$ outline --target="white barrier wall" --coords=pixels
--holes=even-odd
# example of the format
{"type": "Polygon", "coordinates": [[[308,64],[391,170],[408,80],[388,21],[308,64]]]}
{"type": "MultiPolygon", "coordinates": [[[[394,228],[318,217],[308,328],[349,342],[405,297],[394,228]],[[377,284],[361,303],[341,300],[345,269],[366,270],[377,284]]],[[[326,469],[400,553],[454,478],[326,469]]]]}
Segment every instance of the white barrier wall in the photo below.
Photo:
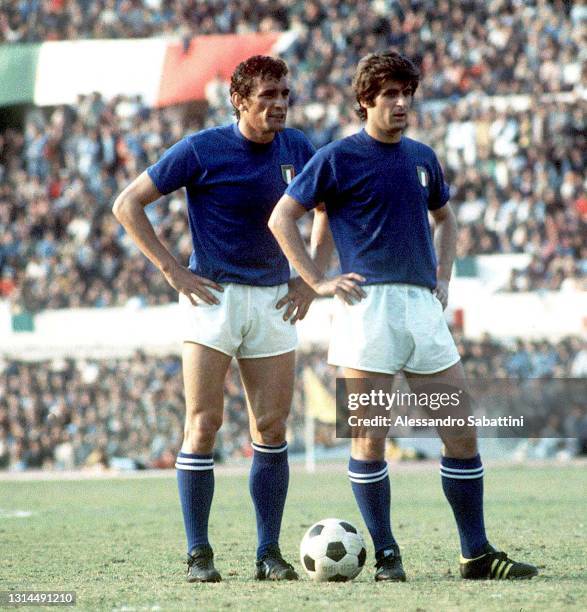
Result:
{"type": "Polygon", "coordinates": [[[144,348],[157,353],[177,353],[180,348],[180,328],[177,303],[168,305],[137,309],[132,308],[72,309],[45,311],[34,317],[34,332],[0,332],[0,354],[28,359],[39,359],[70,354],[78,356],[122,356],[132,354],[136,349],[144,348]]]}
{"type": "Polygon", "coordinates": [[[464,336],[475,339],[486,333],[502,338],[520,337],[528,339],[546,339],[555,340],[568,335],[587,337],[587,292],[576,293],[550,292],[541,294],[533,291],[533,293],[495,294],[486,300],[475,301],[464,306],[464,336]]]}
{"type": "Polygon", "coordinates": [[[528,254],[500,254],[498,255],[486,255],[476,256],[475,260],[477,268],[478,278],[483,284],[491,289],[496,290],[504,289],[507,286],[512,270],[523,270],[527,268],[530,262],[531,258],[528,254]]]}

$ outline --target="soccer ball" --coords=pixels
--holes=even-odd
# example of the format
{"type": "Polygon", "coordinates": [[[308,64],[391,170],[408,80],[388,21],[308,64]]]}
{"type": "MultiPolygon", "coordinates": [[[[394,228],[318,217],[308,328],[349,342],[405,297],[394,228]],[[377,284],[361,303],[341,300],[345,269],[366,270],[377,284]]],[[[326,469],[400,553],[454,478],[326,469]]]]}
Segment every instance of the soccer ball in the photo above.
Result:
{"type": "Polygon", "coordinates": [[[332,518],[328,518],[318,522],[308,529],[302,540],[300,547],[301,564],[312,579],[316,581],[348,581],[356,577],[361,571],[365,563],[366,555],[366,546],[363,538],[356,528],[350,522],[332,518]]]}

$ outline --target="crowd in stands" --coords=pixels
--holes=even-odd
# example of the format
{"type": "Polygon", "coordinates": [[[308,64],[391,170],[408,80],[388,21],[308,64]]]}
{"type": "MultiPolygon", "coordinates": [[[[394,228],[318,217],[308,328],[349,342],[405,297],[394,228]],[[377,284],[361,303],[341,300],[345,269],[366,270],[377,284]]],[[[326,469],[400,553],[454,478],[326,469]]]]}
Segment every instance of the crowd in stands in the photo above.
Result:
{"type": "MultiPolygon", "coordinates": [[[[180,361],[177,356],[157,357],[137,353],[130,358],[105,360],[59,360],[31,363],[11,361],[0,363],[0,468],[16,471],[32,468],[49,468],[70,469],[76,467],[108,466],[115,467],[172,467],[181,442],[184,408],[180,361]]],[[[587,377],[587,344],[577,338],[568,338],[557,343],[521,341],[507,348],[488,337],[478,341],[459,339],[459,347],[467,373],[472,381],[490,378],[554,378],[587,377]]],[[[217,444],[218,459],[248,457],[251,453],[246,404],[237,369],[233,366],[226,377],[224,422],[217,444]]],[[[298,355],[298,372],[288,436],[292,452],[303,450],[304,412],[304,389],[302,371],[310,367],[330,392],[334,392],[336,369],[327,365],[322,351],[298,355]]],[[[558,432],[578,440],[577,451],[587,453],[587,418],[583,407],[570,405],[560,407],[558,432]]],[[[335,437],[333,424],[318,425],[316,433],[317,444],[327,447],[342,442],[335,437]]],[[[557,436],[547,428],[554,426],[544,414],[545,434],[557,436]]]]}
{"type": "MultiPolygon", "coordinates": [[[[198,34],[290,29],[299,33],[296,42],[283,54],[291,69],[294,102],[289,123],[304,130],[317,147],[359,129],[349,84],[357,59],[369,51],[394,46],[418,61],[423,77],[409,134],[431,145],[441,158],[460,224],[459,257],[492,253],[529,253],[532,263],[524,270],[513,270],[508,290],[585,288],[587,253],[584,239],[587,220],[587,194],[584,175],[586,65],[583,41],[587,10],[585,1],[428,1],[386,0],[368,1],[312,0],[303,3],[286,0],[201,2],[194,0],[7,0],[0,18],[0,39],[10,43],[66,39],[180,35],[186,38],[198,34]],[[511,106],[490,97],[528,94],[511,106]]],[[[0,134],[0,297],[9,297],[15,311],[66,307],[164,303],[176,297],[157,272],[134,248],[109,213],[114,197],[133,178],[187,132],[232,120],[226,83],[212,81],[207,90],[208,115],[188,121],[180,108],[148,109],[139,98],[103,100],[99,94],[81,96],[75,105],[30,112],[23,130],[5,128],[0,134]]],[[[182,262],[187,262],[190,249],[183,195],[174,195],[153,206],[148,214],[162,237],[182,262]]]]}
{"type": "MultiPolygon", "coordinates": [[[[587,289],[587,184],[585,178],[587,67],[585,48],[587,1],[545,0],[306,0],[212,0],[4,0],[0,14],[0,45],[95,38],[181,37],[187,50],[194,35],[285,30],[297,31],[296,41],[282,54],[290,67],[293,94],[289,124],[303,130],[317,148],[360,129],[349,84],[358,59],[369,52],[393,47],[411,56],[421,68],[422,78],[408,135],[433,146],[442,163],[459,223],[458,258],[485,254],[526,253],[530,265],[512,272],[506,291],[587,289]]],[[[217,79],[207,86],[207,112],[199,115],[186,107],[148,108],[140,98],[103,99],[99,93],[79,97],[76,104],[28,111],[22,129],[5,122],[0,130],[0,299],[9,299],[13,312],[60,308],[164,304],[177,298],[160,273],[139,253],[110,213],[114,197],[136,176],[186,133],[233,120],[226,83],[217,79]]],[[[96,465],[172,466],[181,438],[184,411],[179,358],[155,358],[138,352],[133,358],[100,361],[0,362],[0,467],[15,470],[53,466],[63,468],[96,465]]],[[[587,377],[587,345],[576,338],[557,343],[521,341],[507,349],[488,338],[477,342],[459,339],[459,349],[471,377],[587,377]]],[[[218,444],[219,457],[242,457],[250,454],[245,401],[236,369],[231,369],[226,381],[225,422],[218,444]]],[[[160,236],[180,261],[187,263],[191,247],[183,193],[175,193],[146,209],[160,236]]],[[[298,376],[289,436],[292,451],[303,447],[303,377],[298,376]]],[[[297,368],[311,367],[332,391],[336,372],[325,365],[324,354],[303,355],[297,368]]],[[[562,425],[567,436],[578,435],[581,452],[587,452],[587,422],[570,410],[562,425]]],[[[317,441],[326,447],[335,443],[332,425],[318,425],[317,441]]],[[[302,227],[307,239],[311,220],[309,216],[302,227]]]]}
{"type": "Polygon", "coordinates": [[[293,30],[300,34],[292,59],[300,71],[299,87],[310,101],[315,99],[316,84],[326,83],[339,89],[345,87],[349,73],[359,57],[376,48],[395,46],[418,61],[424,68],[423,89],[426,97],[445,97],[479,90],[487,94],[556,91],[572,87],[577,83],[579,66],[577,59],[582,42],[580,26],[587,18],[586,1],[544,0],[374,0],[309,0],[303,3],[292,0],[116,0],[4,0],[0,23],[0,41],[9,43],[83,39],[136,38],[159,36],[191,37],[206,34],[293,30]]]}
{"type": "MultiPolygon", "coordinates": [[[[110,213],[115,194],[185,133],[202,127],[196,120],[186,126],[179,108],[148,110],[136,99],[118,98],[107,102],[96,94],[80,98],[78,105],[57,108],[46,114],[38,110],[30,114],[24,133],[8,128],[0,136],[0,296],[8,297],[16,310],[37,311],[47,308],[165,303],[176,298],[156,269],[135,248],[110,213]]],[[[527,270],[513,271],[509,290],[585,288],[587,249],[584,238],[587,227],[587,199],[583,175],[585,107],[578,103],[540,105],[536,100],[528,111],[499,111],[476,104],[450,104],[438,112],[418,108],[409,134],[434,146],[442,160],[460,226],[458,257],[495,253],[528,253],[532,258],[527,270]]],[[[183,193],[177,193],[151,206],[147,211],[160,236],[182,262],[187,262],[191,248],[183,193]]],[[[350,131],[344,123],[330,126],[333,139],[350,131]]],[[[291,123],[302,128],[306,125],[294,111],[291,123]]],[[[318,147],[322,143],[315,130],[308,133],[318,147]]],[[[304,227],[307,237],[311,220],[309,215],[304,227]]]]}

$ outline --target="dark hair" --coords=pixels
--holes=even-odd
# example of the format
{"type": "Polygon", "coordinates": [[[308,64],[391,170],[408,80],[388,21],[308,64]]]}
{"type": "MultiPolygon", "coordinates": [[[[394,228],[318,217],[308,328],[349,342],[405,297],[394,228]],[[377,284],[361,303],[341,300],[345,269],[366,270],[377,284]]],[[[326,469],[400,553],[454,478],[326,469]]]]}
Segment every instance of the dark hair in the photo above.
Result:
{"type": "Polygon", "coordinates": [[[412,95],[416,92],[420,77],[420,72],[410,59],[394,51],[380,54],[371,53],[360,60],[353,81],[353,89],[355,93],[358,106],[355,110],[358,116],[363,120],[367,118],[367,113],[360,103],[366,103],[369,107],[373,104],[375,99],[380,92],[385,81],[391,80],[408,83],[412,89],[412,95]]]}
{"type": "MultiPolygon", "coordinates": [[[[230,95],[236,92],[244,98],[249,97],[252,92],[255,85],[255,78],[260,76],[260,79],[270,78],[278,80],[288,74],[288,68],[284,61],[278,58],[260,55],[255,55],[240,63],[234,71],[231,78],[230,91],[230,95]]],[[[238,120],[240,117],[240,111],[235,108],[234,111],[238,120]]]]}

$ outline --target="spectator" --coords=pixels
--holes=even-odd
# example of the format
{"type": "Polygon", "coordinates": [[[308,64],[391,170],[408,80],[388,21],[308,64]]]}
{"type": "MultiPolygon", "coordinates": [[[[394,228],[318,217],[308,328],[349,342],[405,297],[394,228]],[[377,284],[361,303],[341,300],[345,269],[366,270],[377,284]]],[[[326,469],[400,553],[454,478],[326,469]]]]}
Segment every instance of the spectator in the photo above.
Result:
{"type": "MultiPolygon", "coordinates": [[[[150,110],[142,123],[145,110],[139,100],[119,97],[107,103],[95,95],[79,99],[78,108],[60,106],[46,119],[33,112],[24,136],[12,129],[5,131],[1,140],[0,161],[7,179],[0,188],[0,222],[4,230],[0,235],[0,274],[2,291],[17,306],[32,311],[48,308],[166,303],[176,298],[154,268],[139,255],[110,215],[111,200],[131,172],[144,167],[159,155],[162,149],[181,137],[181,109],[150,110]],[[63,131],[64,137],[41,150],[35,143],[51,126],[63,131]]],[[[425,140],[446,153],[445,171],[452,188],[451,200],[460,220],[459,257],[493,253],[526,252],[533,257],[528,268],[514,272],[508,290],[585,289],[586,249],[583,243],[587,221],[580,205],[586,191],[579,178],[577,153],[584,145],[583,135],[567,136],[569,117],[585,116],[580,104],[569,104],[562,121],[554,107],[543,108],[534,100],[530,115],[540,124],[541,142],[521,147],[519,136],[505,148],[497,142],[502,128],[482,132],[483,122],[504,124],[506,115],[482,111],[478,105],[433,111],[421,109],[414,119],[414,136],[426,131],[425,140]],[[468,121],[476,128],[472,152],[465,155],[452,145],[451,130],[468,121]],[[435,117],[439,111],[447,122],[435,117]]],[[[160,234],[184,262],[190,254],[186,215],[181,197],[173,196],[147,211],[160,234]]],[[[299,120],[318,146],[342,134],[348,125],[327,108],[315,113],[309,106],[299,120]]],[[[524,131],[528,113],[510,111],[507,118],[516,134],[524,131]]],[[[199,128],[197,121],[186,127],[186,132],[199,128]]],[[[224,106],[210,111],[226,112],[224,106]]]]}
{"type": "MultiPolygon", "coordinates": [[[[181,441],[184,408],[179,357],[154,358],[139,352],[128,359],[74,360],[32,363],[10,361],[0,365],[0,388],[5,391],[0,397],[0,466],[14,470],[97,466],[172,467],[181,441]]],[[[473,379],[510,377],[531,381],[537,377],[552,378],[570,377],[587,345],[577,338],[568,338],[558,343],[517,341],[511,350],[486,336],[481,341],[459,340],[459,346],[467,374],[473,379]]],[[[230,369],[225,382],[225,425],[217,450],[221,457],[240,458],[251,454],[246,403],[236,367],[230,369]]],[[[335,370],[327,364],[321,351],[299,355],[289,436],[292,450],[304,448],[304,396],[302,370],[310,367],[334,396],[335,370]]],[[[576,401],[572,410],[565,406],[557,421],[570,437],[575,426],[584,438],[586,423],[581,406],[576,401]]],[[[551,400],[540,395],[542,387],[526,387],[524,395],[537,394],[535,404],[545,428],[553,428],[551,400]]],[[[326,447],[337,445],[333,426],[318,424],[316,442],[326,447]]]]}
{"type": "MultiPolygon", "coordinates": [[[[585,108],[580,102],[587,80],[580,47],[584,10],[568,3],[513,3],[497,0],[489,6],[479,0],[433,2],[324,0],[298,4],[283,0],[264,2],[222,0],[212,3],[151,0],[109,0],[30,3],[6,0],[0,25],[0,38],[10,42],[86,38],[126,38],[175,33],[186,35],[292,29],[299,37],[285,53],[292,71],[296,103],[290,114],[293,125],[304,129],[317,147],[357,129],[348,84],[357,58],[374,49],[396,46],[421,64],[421,91],[425,100],[414,119],[413,134],[441,152],[461,226],[459,256],[526,251],[534,257],[530,269],[514,271],[510,290],[585,288],[587,261],[581,237],[585,232],[584,136],[585,108]],[[489,95],[530,94],[529,108],[492,106],[489,95]],[[570,92],[566,102],[554,102],[551,93],[570,92]]],[[[182,126],[180,109],[147,110],[139,99],[120,97],[107,101],[98,93],[80,97],[76,105],[57,108],[48,118],[38,110],[31,112],[23,133],[8,128],[0,137],[1,210],[0,269],[12,267],[11,300],[22,309],[164,303],[176,297],[148,263],[127,255],[134,251],[119,229],[108,220],[111,200],[128,179],[157,158],[162,151],[188,131],[230,120],[232,112],[224,94],[227,85],[216,77],[205,90],[209,106],[206,116],[182,126]],[[28,262],[36,256],[44,263],[28,269],[28,262]],[[104,264],[96,260],[96,252],[108,255],[104,264]],[[82,248],[75,249],[66,237],[71,236],[82,248]]],[[[158,229],[184,262],[190,254],[181,200],[168,201],[158,229]]]]}

